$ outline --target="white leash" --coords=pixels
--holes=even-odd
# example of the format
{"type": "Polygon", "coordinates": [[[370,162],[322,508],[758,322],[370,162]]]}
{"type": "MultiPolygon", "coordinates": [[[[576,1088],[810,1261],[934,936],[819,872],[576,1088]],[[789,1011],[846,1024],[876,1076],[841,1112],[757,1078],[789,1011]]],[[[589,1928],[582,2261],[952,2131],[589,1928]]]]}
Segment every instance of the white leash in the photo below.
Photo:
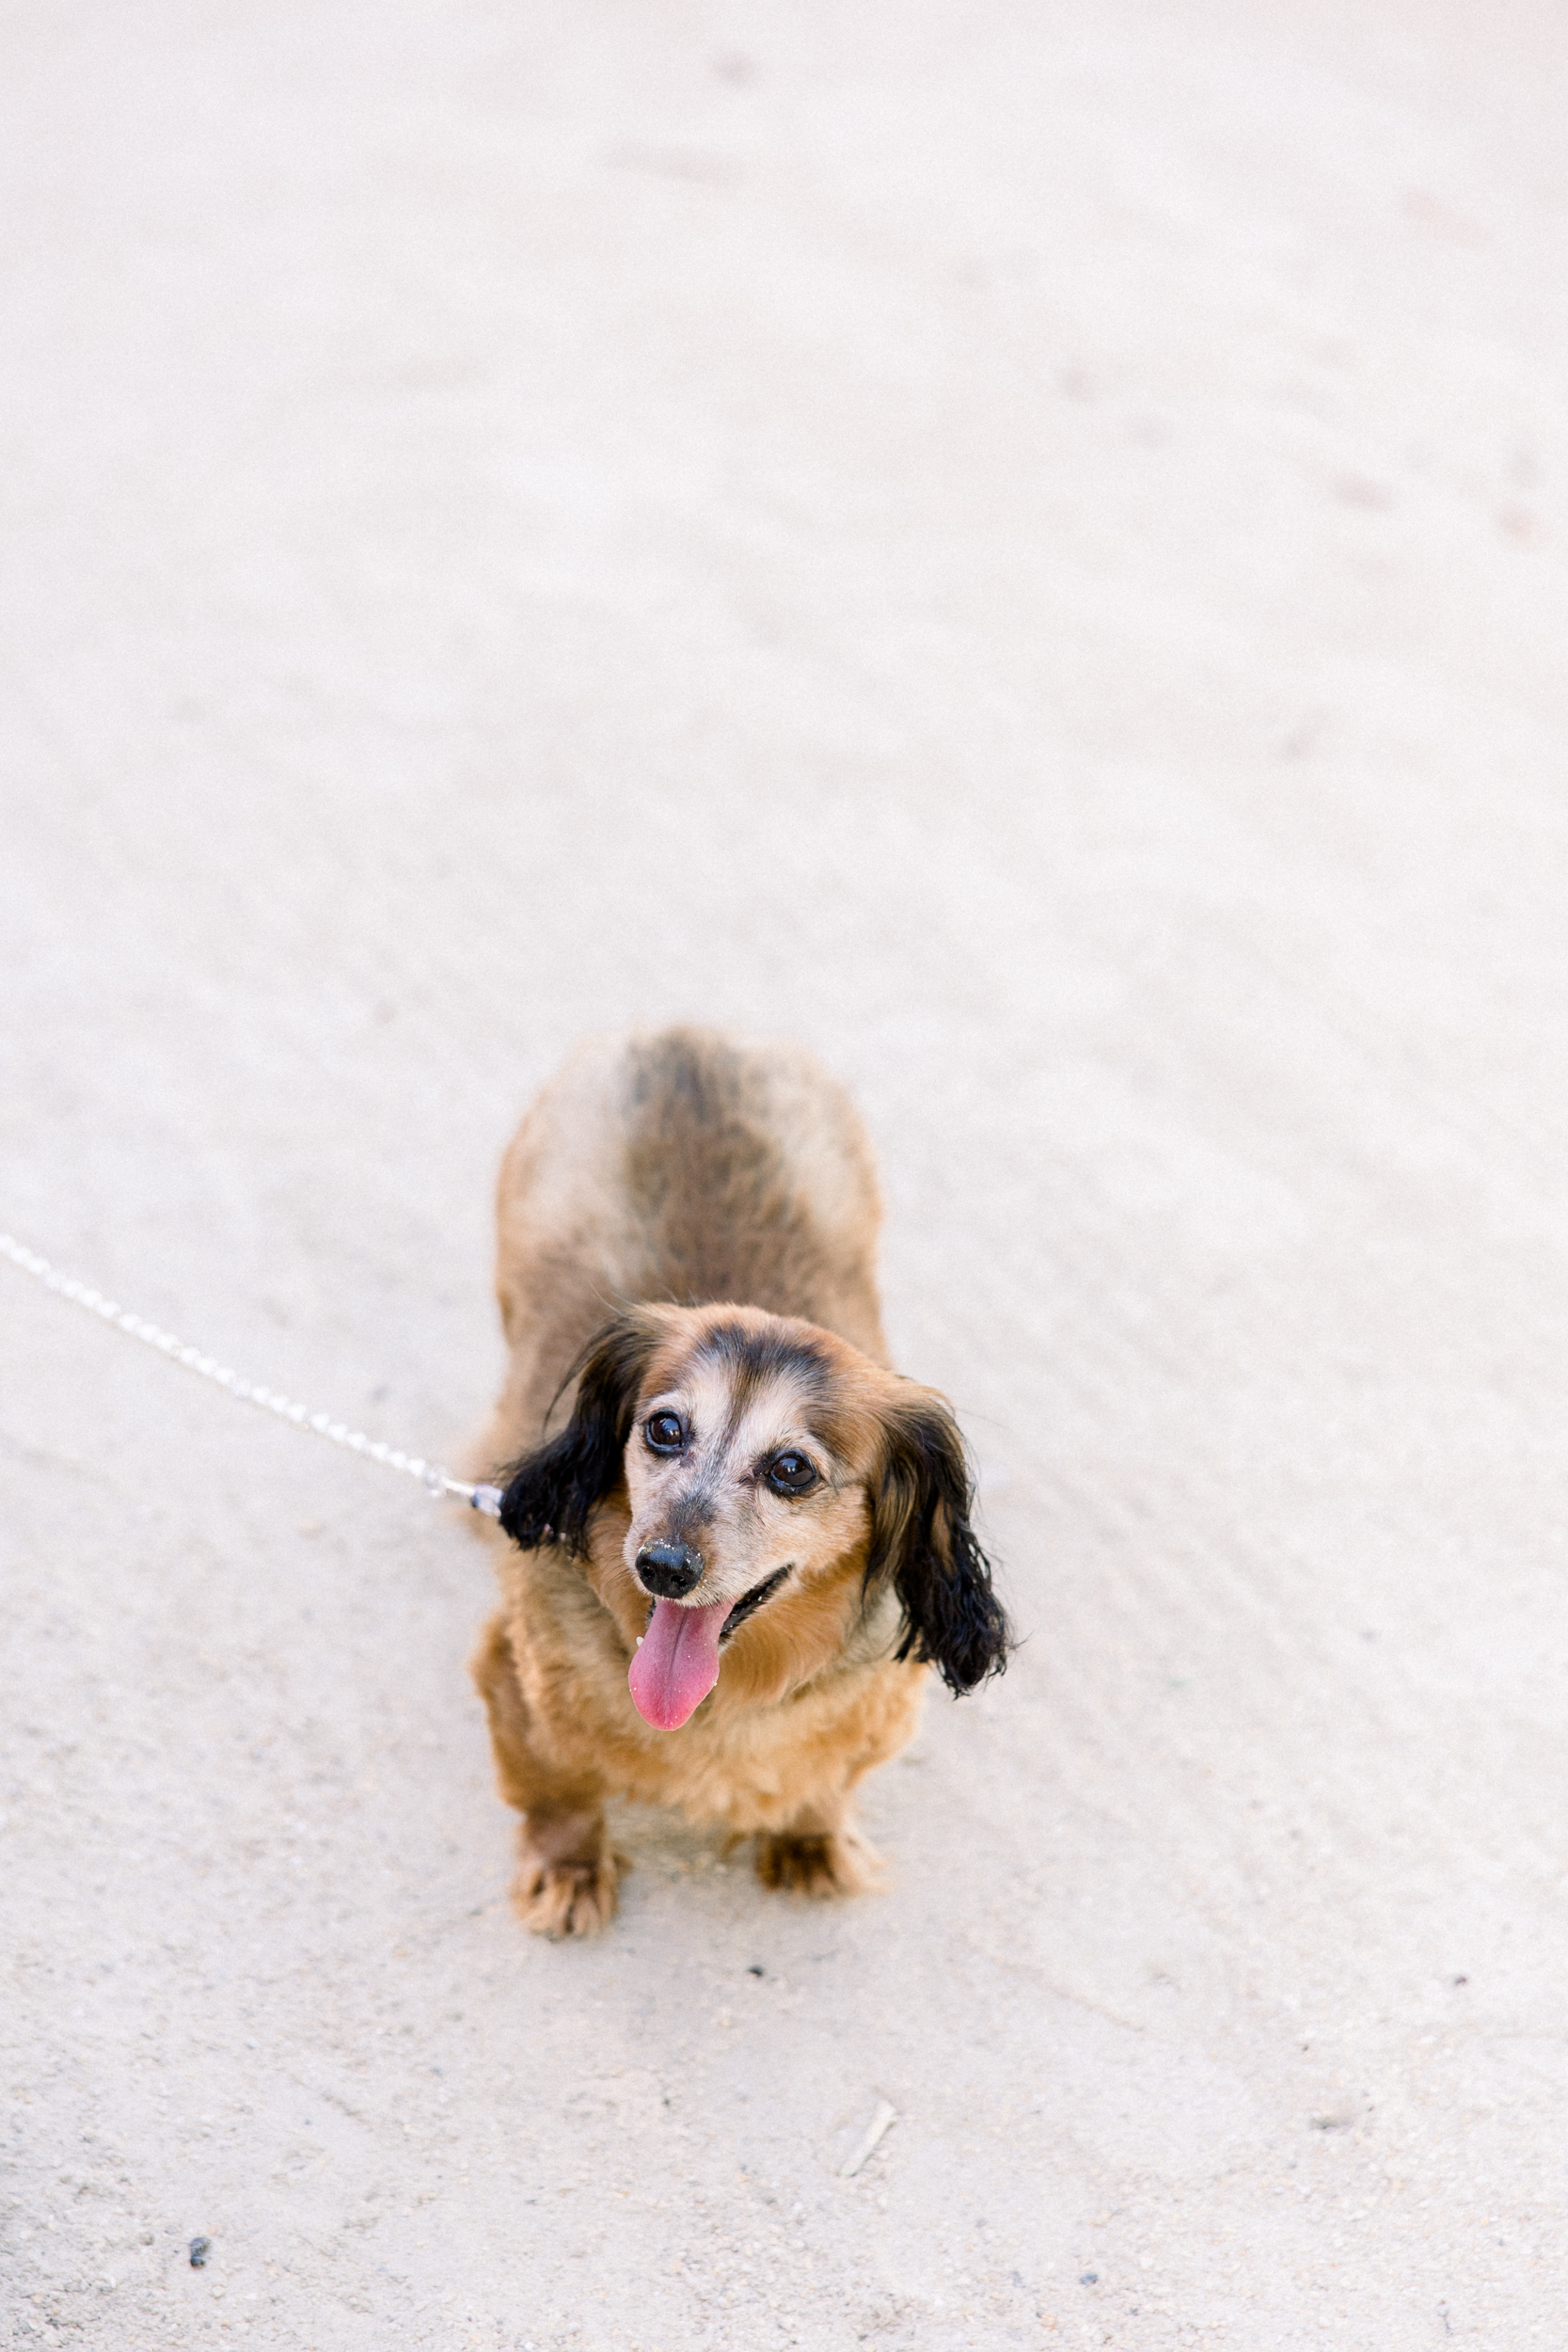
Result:
{"type": "Polygon", "coordinates": [[[499,1517],[502,1489],[489,1485],[475,1485],[454,1479],[441,1467],[373,1439],[322,1412],[311,1413],[304,1405],[247,1381],[228,1367],[54,1267],[46,1259],[0,1232],[0,1255],[61,1296],[80,1306],[211,1382],[237,1400],[252,1405],[392,1470],[414,1477],[436,1499],[453,1498],[491,1518],[499,1517]]]}

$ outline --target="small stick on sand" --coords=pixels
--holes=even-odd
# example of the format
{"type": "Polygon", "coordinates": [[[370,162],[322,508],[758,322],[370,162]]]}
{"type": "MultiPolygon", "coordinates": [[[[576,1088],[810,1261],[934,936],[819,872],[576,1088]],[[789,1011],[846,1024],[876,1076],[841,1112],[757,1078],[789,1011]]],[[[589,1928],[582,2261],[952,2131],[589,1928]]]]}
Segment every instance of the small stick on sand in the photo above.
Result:
{"type": "Polygon", "coordinates": [[[895,2111],[890,2104],[882,2100],[878,2106],[865,2134],[853,2155],[843,2167],[840,2177],[847,2180],[858,2174],[873,2153],[886,2133],[897,2119],[895,2111]]]}

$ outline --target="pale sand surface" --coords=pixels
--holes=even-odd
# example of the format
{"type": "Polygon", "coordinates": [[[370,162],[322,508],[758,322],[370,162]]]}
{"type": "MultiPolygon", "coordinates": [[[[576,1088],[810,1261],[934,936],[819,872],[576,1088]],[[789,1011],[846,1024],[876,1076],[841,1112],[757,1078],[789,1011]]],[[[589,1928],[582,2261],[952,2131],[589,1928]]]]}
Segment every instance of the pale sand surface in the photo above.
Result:
{"type": "Polygon", "coordinates": [[[487,1560],[455,1512],[229,1403],[3,1267],[5,2342],[114,2347],[827,2347],[1561,2345],[1564,2321],[1564,1666],[1568,1657],[1568,24],[1560,9],[1188,4],[690,7],[21,1],[0,24],[2,1225],[252,1373],[419,1450],[454,1446],[486,1406],[499,1359],[487,1288],[491,1172],[519,1105],[582,1029],[692,1015],[804,1037],[854,1086],[886,1169],[889,1317],[900,1362],[958,1400],[1026,1645],[1002,1686],[949,1705],[868,1796],[889,1891],[844,1909],[791,1908],[678,1826],[636,1819],[624,1917],[591,1949],[531,1944],[507,1910],[510,1838],[464,1661],[489,1597],[487,1560]],[[837,2177],[881,2100],[898,2119],[858,2180],[837,2177]]]}

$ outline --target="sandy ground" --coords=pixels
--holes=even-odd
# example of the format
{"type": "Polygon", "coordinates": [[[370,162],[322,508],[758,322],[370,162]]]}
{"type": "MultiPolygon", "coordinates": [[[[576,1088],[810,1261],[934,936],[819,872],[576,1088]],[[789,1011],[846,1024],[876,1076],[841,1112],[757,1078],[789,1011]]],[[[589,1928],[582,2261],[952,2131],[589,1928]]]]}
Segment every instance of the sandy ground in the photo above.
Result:
{"type": "Polygon", "coordinates": [[[3,1267],[5,2342],[103,2346],[829,2348],[1561,2345],[1568,1490],[1568,22],[1547,7],[829,6],[18,0],[0,29],[2,1225],[252,1374],[421,1451],[460,1443],[498,1377],[487,1266],[492,1168],[520,1104],[580,1030],[695,1015],[807,1038],[855,1088],[886,1169],[888,1310],[899,1361],[959,1401],[1026,1647],[987,1695],[948,1704],[868,1799],[889,1891],[840,1909],[792,1908],[675,1824],[628,1820],[637,1867],[616,1931],[584,1950],[531,1944],[506,1906],[511,1838],[464,1668],[490,1571],[460,1514],[222,1399],[3,1267]],[[838,2176],[880,2100],[898,2119],[860,2177],[838,2176]]]}

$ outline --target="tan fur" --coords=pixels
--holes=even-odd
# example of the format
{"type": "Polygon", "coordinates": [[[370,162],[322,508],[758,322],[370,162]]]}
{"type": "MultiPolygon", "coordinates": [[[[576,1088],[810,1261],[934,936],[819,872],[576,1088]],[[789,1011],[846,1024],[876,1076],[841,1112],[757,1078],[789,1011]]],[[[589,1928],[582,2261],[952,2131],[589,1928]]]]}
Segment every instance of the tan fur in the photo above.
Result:
{"type": "Polygon", "coordinates": [[[784,1564],[788,1581],[728,1638],[716,1688],[680,1729],[657,1731],[641,1718],[627,1690],[627,1671],[651,1604],[632,1564],[683,1504],[670,1469],[632,1437],[624,1478],[594,1513],[583,1562],[550,1542],[532,1551],[497,1541],[502,1608],[486,1629],[473,1673],[488,1708],[501,1795],[524,1815],[517,1905],[529,1927],[554,1935],[592,1932],[613,1915],[619,1866],[606,1844],[603,1804],[613,1794],[676,1806],[691,1820],[758,1836],[757,1869],[766,1884],[827,1895],[866,1885],[874,1865],[849,1817],[851,1789],[914,1732],[926,1668],[895,1659],[901,1611],[892,1592],[863,1599],[872,1482],[893,1398],[912,1392],[888,1372],[873,1268],[881,1209],[867,1141],[845,1093],[796,1048],[743,1049],[712,1032],[585,1043],[538,1098],[504,1157],[499,1186],[498,1289],[511,1359],[504,1391],[473,1461],[483,1477],[540,1443],[555,1395],[591,1336],[627,1305],[644,1306],[648,1350],[638,1416],[673,1399],[694,1431],[685,1486],[703,1474],[701,1601],[737,1598],[784,1564]],[[718,1327],[809,1343],[825,1370],[804,1387],[787,1368],[731,1394],[722,1364],[703,1352],[718,1327]],[[779,1501],[748,1466],[784,1444],[809,1447],[824,1476],[808,1499],[779,1501]]]}

